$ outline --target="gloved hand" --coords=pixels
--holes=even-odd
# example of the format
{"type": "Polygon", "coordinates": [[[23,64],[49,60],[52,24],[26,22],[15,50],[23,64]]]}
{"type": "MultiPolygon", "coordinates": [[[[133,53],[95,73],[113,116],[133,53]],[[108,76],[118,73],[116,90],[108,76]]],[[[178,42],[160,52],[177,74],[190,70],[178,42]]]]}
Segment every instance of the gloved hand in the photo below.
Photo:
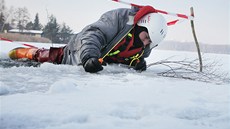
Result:
{"type": "Polygon", "coordinates": [[[134,67],[135,70],[145,71],[147,69],[146,62],[144,59],[140,59],[140,62],[136,63],[136,65],[134,67]]]}
{"type": "Polygon", "coordinates": [[[83,65],[84,68],[86,72],[95,73],[99,71],[103,70],[103,68],[101,64],[98,60],[97,58],[89,58],[83,65]]]}

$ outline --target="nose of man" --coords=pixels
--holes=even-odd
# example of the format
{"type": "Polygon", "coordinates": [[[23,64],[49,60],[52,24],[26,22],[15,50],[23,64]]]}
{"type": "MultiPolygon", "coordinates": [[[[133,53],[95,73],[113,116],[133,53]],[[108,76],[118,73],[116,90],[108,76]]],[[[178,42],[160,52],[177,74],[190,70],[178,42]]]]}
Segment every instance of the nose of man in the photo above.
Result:
{"type": "Polygon", "coordinates": [[[139,34],[139,38],[140,38],[144,45],[145,46],[151,43],[151,41],[148,33],[144,31],[139,34]]]}

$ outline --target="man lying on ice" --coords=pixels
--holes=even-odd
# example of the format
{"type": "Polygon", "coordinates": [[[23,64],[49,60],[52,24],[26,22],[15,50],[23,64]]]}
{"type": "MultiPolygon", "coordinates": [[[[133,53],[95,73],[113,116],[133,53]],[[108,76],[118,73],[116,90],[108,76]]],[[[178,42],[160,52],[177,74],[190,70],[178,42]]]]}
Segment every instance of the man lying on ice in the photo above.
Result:
{"type": "Polygon", "coordinates": [[[9,57],[12,59],[16,59],[25,58],[39,62],[50,62],[58,64],[82,65],[86,72],[94,73],[103,70],[102,64],[109,63],[119,63],[123,64],[128,65],[136,70],[146,70],[146,62],[144,58],[148,57],[151,52],[152,48],[156,47],[165,37],[167,33],[167,25],[166,21],[162,15],[158,14],[154,8],[150,6],[144,6],[140,8],[133,7],[130,9],[118,9],[109,11],[103,14],[100,19],[96,22],[87,26],[79,33],[74,36],[66,46],[58,48],[43,49],[31,48],[15,48],[9,52],[9,57]]]}

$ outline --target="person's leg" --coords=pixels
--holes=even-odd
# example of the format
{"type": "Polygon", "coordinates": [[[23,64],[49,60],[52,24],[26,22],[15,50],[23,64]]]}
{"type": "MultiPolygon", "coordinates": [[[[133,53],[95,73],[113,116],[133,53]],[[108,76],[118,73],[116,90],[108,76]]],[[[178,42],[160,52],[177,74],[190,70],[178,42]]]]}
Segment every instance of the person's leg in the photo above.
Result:
{"type": "Polygon", "coordinates": [[[41,49],[38,49],[33,56],[32,60],[36,60],[35,61],[43,63],[44,62],[50,62],[49,58],[49,54],[50,50],[48,49],[43,49],[45,48],[41,49]]]}
{"type": "Polygon", "coordinates": [[[49,61],[53,63],[60,64],[61,64],[63,58],[64,52],[64,48],[66,47],[54,48],[56,47],[51,47],[49,53],[49,61]]]}
{"type": "Polygon", "coordinates": [[[46,49],[42,48],[43,49],[31,48],[16,48],[10,51],[9,53],[9,57],[12,59],[20,59],[25,58],[31,60],[32,60],[43,63],[44,62],[50,62],[58,64],[60,64],[62,60],[63,55],[63,51],[64,47],[56,48],[51,47],[50,49],[46,49]]]}

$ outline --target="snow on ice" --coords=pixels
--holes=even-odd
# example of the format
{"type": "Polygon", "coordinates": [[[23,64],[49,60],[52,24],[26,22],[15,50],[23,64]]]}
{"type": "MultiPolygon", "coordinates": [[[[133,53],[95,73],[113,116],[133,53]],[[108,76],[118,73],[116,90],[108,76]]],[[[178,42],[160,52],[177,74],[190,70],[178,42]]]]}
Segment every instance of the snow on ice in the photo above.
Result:
{"type": "MultiPolygon", "coordinates": [[[[104,67],[104,70],[96,74],[85,73],[82,67],[71,66],[67,65],[56,65],[48,63],[44,63],[37,67],[14,67],[6,68],[0,67],[0,125],[0,129],[99,129],[171,129],[230,129],[230,88],[229,83],[218,85],[214,83],[209,83],[158,76],[154,73],[162,69],[151,67],[145,72],[139,73],[133,70],[113,65],[104,67]]],[[[149,63],[164,59],[168,57],[174,56],[179,59],[190,58],[197,58],[197,53],[187,52],[177,52],[171,51],[153,50],[151,56],[147,59],[147,63],[149,63]]],[[[217,54],[205,54],[210,58],[219,60],[223,65],[219,70],[230,72],[229,66],[230,56],[217,54]]],[[[0,58],[7,58],[6,52],[10,47],[0,42],[1,47],[0,58]]]]}

